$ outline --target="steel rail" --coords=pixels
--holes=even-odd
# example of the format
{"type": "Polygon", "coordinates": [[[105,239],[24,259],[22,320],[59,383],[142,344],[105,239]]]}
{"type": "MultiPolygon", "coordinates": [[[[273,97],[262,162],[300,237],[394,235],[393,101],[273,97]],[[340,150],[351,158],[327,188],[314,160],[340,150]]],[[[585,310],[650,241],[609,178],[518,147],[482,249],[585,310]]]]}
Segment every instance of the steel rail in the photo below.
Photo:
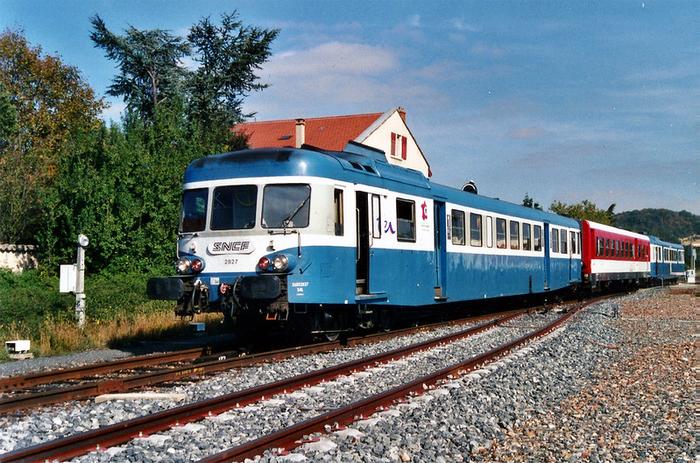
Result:
{"type": "MultiPolygon", "coordinates": [[[[172,381],[177,381],[189,377],[245,367],[269,361],[274,361],[297,356],[325,352],[339,348],[343,345],[340,341],[333,341],[270,351],[256,354],[226,358],[223,354],[219,356],[224,358],[200,363],[139,374],[128,377],[94,381],[72,386],[62,387],[35,393],[14,395],[0,400],[0,413],[8,413],[19,410],[38,407],[73,400],[81,400],[103,394],[122,392],[172,381]]],[[[377,333],[362,337],[351,338],[344,344],[351,346],[369,343],[436,327],[464,323],[463,319],[409,328],[384,333],[377,333]]],[[[475,318],[493,318],[492,314],[475,318]]],[[[512,311],[512,313],[519,314],[524,311],[512,311]]]]}
{"type": "Polygon", "coordinates": [[[10,452],[0,456],[0,463],[11,462],[37,462],[63,460],[125,442],[133,438],[154,433],[175,426],[194,421],[251,403],[255,402],[275,394],[288,392],[340,376],[352,373],[360,369],[386,362],[465,337],[471,336],[496,326],[501,322],[517,317],[521,313],[517,313],[464,330],[404,347],[289,378],[178,407],[93,430],[10,452]]]}
{"type": "Polygon", "coordinates": [[[110,373],[116,371],[152,365],[158,363],[168,363],[193,360],[210,353],[209,348],[204,347],[170,352],[144,355],[125,358],[112,361],[58,370],[52,370],[19,376],[0,378],[0,391],[5,391],[36,386],[49,383],[73,379],[78,379],[98,374],[110,373]]]}
{"type": "Polygon", "coordinates": [[[412,394],[416,395],[421,394],[428,388],[443,380],[460,376],[492,362],[524,344],[550,333],[583,308],[594,302],[590,302],[569,311],[552,323],[540,329],[494,349],[389,390],[325,413],[316,417],[232,448],[199,460],[199,463],[215,463],[237,461],[263,454],[264,450],[280,448],[294,448],[304,443],[298,440],[316,432],[325,432],[326,426],[346,425],[360,418],[367,416],[412,394]]]}

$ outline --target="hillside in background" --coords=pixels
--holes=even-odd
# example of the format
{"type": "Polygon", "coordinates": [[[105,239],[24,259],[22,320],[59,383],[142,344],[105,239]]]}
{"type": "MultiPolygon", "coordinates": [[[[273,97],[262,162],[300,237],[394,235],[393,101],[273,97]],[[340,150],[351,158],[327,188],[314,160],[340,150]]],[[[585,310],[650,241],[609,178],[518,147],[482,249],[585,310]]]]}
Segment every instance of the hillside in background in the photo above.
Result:
{"type": "Polygon", "coordinates": [[[674,242],[678,242],[680,238],[689,236],[695,234],[700,234],[700,216],[694,214],[687,211],[682,211],[678,212],[665,209],[643,209],[623,212],[615,215],[615,226],[637,232],[656,236],[663,240],[674,242]]]}

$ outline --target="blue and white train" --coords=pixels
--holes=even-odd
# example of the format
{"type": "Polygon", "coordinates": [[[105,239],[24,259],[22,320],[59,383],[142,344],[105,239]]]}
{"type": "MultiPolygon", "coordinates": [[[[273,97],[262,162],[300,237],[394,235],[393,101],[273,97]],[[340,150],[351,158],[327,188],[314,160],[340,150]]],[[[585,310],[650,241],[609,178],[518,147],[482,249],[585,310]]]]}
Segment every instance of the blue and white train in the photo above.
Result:
{"type": "Polygon", "coordinates": [[[177,300],[177,314],[188,315],[204,311],[220,311],[243,326],[260,323],[297,325],[308,332],[330,336],[353,328],[387,325],[391,319],[411,309],[433,310],[468,301],[558,292],[576,287],[582,283],[582,241],[580,224],[576,220],[435,184],[418,172],[387,163],[383,152],[351,142],[342,153],[317,150],[312,147],[246,150],[201,158],[190,164],[185,173],[182,214],[179,232],[177,276],[150,279],[147,290],[151,298],[177,300]]]}

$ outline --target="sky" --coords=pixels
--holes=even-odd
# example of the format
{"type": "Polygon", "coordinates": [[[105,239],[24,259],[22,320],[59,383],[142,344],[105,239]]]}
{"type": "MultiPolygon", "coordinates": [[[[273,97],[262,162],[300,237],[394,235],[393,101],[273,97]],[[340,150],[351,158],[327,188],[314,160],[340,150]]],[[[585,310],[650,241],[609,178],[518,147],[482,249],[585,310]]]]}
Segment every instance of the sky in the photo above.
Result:
{"type": "Polygon", "coordinates": [[[615,202],[617,212],[645,208],[700,211],[700,1],[455,1],[196,1],[70,1],[1,0],[0,29],[22,29],[31,43],[77,67],[96,92],[112,103],[102,117],[118,121],[124,102],[105,95],[116,68],[90,40],[90,17],[99,13],[111,31],[121,33],[129,25],[143,29],[161,28],[185,36],[190,26],[206,15],[216,20],[222,14],[237,10],[244,24],[281,30],[270,59],[257,74],[271,87],[247,97],[244,108],[259,120],[382,112],[398,106],[406,108],[408,125],[431,164],[434,182],[457,187],[474,179],[481,194],[520,203],[526,193],[546,208],[555,200],[570,203],[588,199],[605,209],[615,202]]]}

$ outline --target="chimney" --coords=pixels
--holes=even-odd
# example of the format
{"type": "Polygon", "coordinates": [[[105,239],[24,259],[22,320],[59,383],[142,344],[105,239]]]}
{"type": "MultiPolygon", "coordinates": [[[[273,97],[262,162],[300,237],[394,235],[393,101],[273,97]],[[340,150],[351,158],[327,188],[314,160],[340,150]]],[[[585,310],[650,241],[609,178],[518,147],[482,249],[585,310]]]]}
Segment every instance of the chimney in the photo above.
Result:
{"type": "Polygon", "coordinates": [[[295,147],[297,148],[301,147],[301,145],[305,143],[305,119],[301,118],[297,119],[296,118],[295,135],[295,147]]]}
{"type": "Polygon", "coordinates": [[[406,123],[406,111],[403,107],[399,106],[397,109],[398,112],[404,123],[406,123]]]}

